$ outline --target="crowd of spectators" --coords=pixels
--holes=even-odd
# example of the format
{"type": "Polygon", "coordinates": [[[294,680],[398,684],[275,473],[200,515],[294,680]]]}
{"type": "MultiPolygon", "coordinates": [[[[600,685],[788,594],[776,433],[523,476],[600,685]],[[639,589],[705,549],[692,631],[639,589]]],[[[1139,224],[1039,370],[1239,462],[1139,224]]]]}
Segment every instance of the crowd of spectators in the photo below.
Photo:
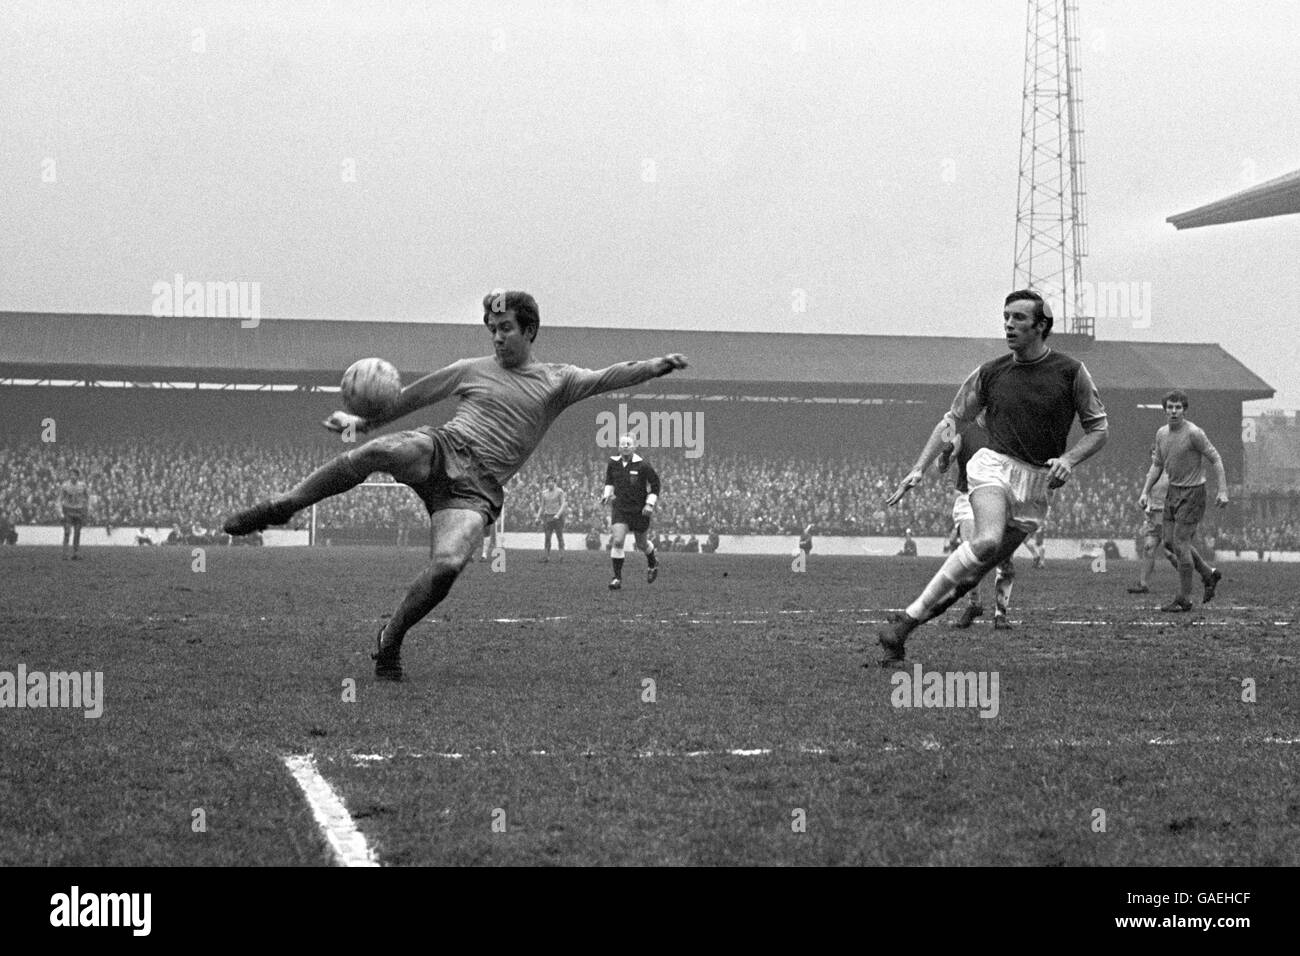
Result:
{"type": "MultiPolygon", "coordinates": [[[[189,538],[195,529],[215,529],[230,512],[293,485],[337,451],[337,445],[303,443],[278,445],[140,441],[69,447],[53,444],[0,444],[0,515],[13,524],[58,524],[58,487],[73,466],[82,469],[92,494],[91,524],[128,528],[183,528],[189,538]]],[[[798,535],[811,523],[816,535],[946,535],[951,527],[952,477],[931,475],[896,508],[886,509],[883,502],[905,474],[907,457],[882,460],[862,452],[831,458],[777,458],[760,454],[711,454],[688,460],[679,452],[646,450],[664,482],[653,529],[671,537],[747,534],[798,535]]],[[[554,474],[568,498],[566,530],[581,540],[589,531],[607,526],[608,508],[600,504],[606,458],[590,449],[549,446],[539,450],[507,487],[505,527],[509,532],[541,531],[536,512],[545,475],[554,474]]],[[[1142,474],[1090,462],[1056,495],[1048,529],[1052,537],[1129,538],[1142,519],[1135,503],[1142,474]]],[[[317,515],[318,533],[375,531],[414,540],[428,523],[421,501],[407,488],[378,488],[349,493],[320,504],[317,515]]],[[[1274,495],[1265,515],[1249,516],[1245,525],[1217,530],[1218,548],[1300,550],[1300,502],[1280,508],[1274,495]]],[[[307,528],[310,512],[302,512],[287,527],[307,528]]],[[[1211,532],[1220,516],[1212,507],[1206,518],[1211,532]]]]}

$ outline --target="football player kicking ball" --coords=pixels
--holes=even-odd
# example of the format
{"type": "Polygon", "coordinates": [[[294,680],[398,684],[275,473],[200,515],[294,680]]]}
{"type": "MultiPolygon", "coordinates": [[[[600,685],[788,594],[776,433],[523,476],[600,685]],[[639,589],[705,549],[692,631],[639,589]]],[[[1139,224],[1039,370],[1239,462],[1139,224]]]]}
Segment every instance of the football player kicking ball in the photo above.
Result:
{"type": "Polygon", "coordinates": [[[537,303],[527,292],[494,292],[483,299],[483,319],[493,342],[494,356],[460,360],[403,388],[395,404],[380,418],[364,419],[339,410],[323,423],[331,430],[367,432],[455,394],[461,403],[447,424],[382,435],[328,462],[290,491],[237,513],[224,524],[228,534],[243,535],[288,522],[297,511],[363,483],[372,472],[384,472],[413,489],[422,499],[431,517],[430,565],[413,581],[393,616],[379,630],[374,654],[376,678],[402,680],[401,648],[406,632],[443,600],[480,545],[485,527],[497,520],[503,507],[503,484],[521,468],[558,415],[569,405],[605,391],[624,389],[688,366],[681,354],[619,364],[599,371],[537,361],[531,354],[540,324],[537,303]]]}
{"type": "Polygon", "coordinates": [[[625,537],[631,529],[636,547],[645,553],[647,561],[647,583],[654,583],[658,573],[658,564],[654,543],[647,534],[660,492],[660,480],[652,466],[636,452],[636,441],[629,435],[623,435],[619,443],[620,453],[608,462],[602,503],[613,502],[611,522],[611,555],[613,578],[608,586],[610,590],[621,590],[625,537]]]}
{"type": "Polygon", "coordinates": [[[877,636],[885,654],[880,666],[890,667],[905,660],[904,644],[914,629],[946,611],[996,566],[1013,555],[1023,540],[1045,522],[1050,491],[1066,483],[1075,467],[1099,451],[1107,439],[1107,417],[1090,375],[1082,363],[1045,345],[1054,321],[1050,310],[1038,293],[1023,289],[1006,296],[1002,321],[1010,355],[984,363],[961,385],[951,408],[934,428],[915,465],[886,503],[893,506],[919,481],[946,442],[984,410],[989,443],[969,460],[967,472],[974,523],[974,537],[960,544],[913,603],[877,636]],[[1078,443],[1067,450],[1070,428],[1077,415],[1085,433],[1078,443]]]}

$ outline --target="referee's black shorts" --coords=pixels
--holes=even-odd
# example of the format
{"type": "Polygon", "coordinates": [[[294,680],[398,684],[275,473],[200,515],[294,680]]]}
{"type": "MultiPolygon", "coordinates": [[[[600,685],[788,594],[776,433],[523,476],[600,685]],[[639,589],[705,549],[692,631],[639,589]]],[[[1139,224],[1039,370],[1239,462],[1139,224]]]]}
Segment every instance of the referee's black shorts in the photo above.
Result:
{"type": "Polygon", "coordinates": [[[642,534],[649,530],[652,517],[639,511],[626,511],[615,508],[612,515],[612,524],[625,524],[630,531],[636,534],[642,534]]]}

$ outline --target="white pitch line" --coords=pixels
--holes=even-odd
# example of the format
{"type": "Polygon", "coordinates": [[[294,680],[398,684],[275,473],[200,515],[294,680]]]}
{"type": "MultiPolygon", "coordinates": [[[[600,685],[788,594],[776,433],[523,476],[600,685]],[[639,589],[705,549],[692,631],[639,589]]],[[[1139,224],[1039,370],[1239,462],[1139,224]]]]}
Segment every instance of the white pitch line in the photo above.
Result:
{"type": "MultiPolygon", "coordinates": [[[[644,750],[633,752],[604,752],[589,750],[567,753],[558,751],[534,750],[503,754],[496,750],[478,751],[473,754],[454,752],[405,752],[399,756],[411,759],[439,758],[460,760],[470,756],[555,757],[607,757],[647,759],[721,757],[764,757],[779,753],[818,756],[839,754],[843,756],[862,755],[874,752],[898,752],[910,750],[934,751],[952,749],[928,734],[919,741],[904,743],[886,742],[875,748],[847,747],[837,751],[823,747],[803,746],[780,751],[770,748],[737,748],[713,750],[706,749],[687,751],[663,750],[644,750]]],[[[1121,746],[1179,746],[1221,744],[1242,744],[1300,745],[1300,737],[1286,737],[1271,734],[1260,738],[1228,739],[1218,736],[1183,737],[1159,735],[1152,738],[1133,738],[1125,740],[1091,740],[1059,738],[1023,743],[1006,743],[991,745],[994,750],[1038,750],[1057,747],[1073,749],[1121,746]]],[[[366,766],[397,757],[396,753],[384,754],[351,754],[355,766],[366,766]]],[[[972,748],[965,744],[959,744],[956,749],[964,751],[972,748]]]]}
{"type": "Polygon", "coordinates": [[[317,824],[326,838],[338,863],[343,866],[379,867],[379,861],[352,819],[339,795],[317,770],[314,755],[284,755],[283,761],[304,793],[311,808],[317,824]]]}

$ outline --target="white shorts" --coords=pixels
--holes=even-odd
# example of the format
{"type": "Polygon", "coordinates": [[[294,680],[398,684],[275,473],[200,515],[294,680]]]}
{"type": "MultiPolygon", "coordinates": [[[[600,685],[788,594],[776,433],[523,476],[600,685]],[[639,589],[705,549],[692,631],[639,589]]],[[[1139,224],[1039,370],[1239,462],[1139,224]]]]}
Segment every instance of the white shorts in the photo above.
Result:
{"type": "Polygon", "coordinates": [[[963,521],[974,521],[974,514],[970,504],[969,493],[959,492],[954,501],[952,512],[952,517],[954,524],[960,526],[963,521]]]}
{"type": "Polygon", "coordinates": [[[1048,469],[1036,467],[985,447],[977,451],[967,464],[967,480],[971,493],[982,487],[996,487],[1002,491],[1007,501],[1007,525],[1031,534],[1043,526],[1046,521],[1050,500],[1048,469]]]}

